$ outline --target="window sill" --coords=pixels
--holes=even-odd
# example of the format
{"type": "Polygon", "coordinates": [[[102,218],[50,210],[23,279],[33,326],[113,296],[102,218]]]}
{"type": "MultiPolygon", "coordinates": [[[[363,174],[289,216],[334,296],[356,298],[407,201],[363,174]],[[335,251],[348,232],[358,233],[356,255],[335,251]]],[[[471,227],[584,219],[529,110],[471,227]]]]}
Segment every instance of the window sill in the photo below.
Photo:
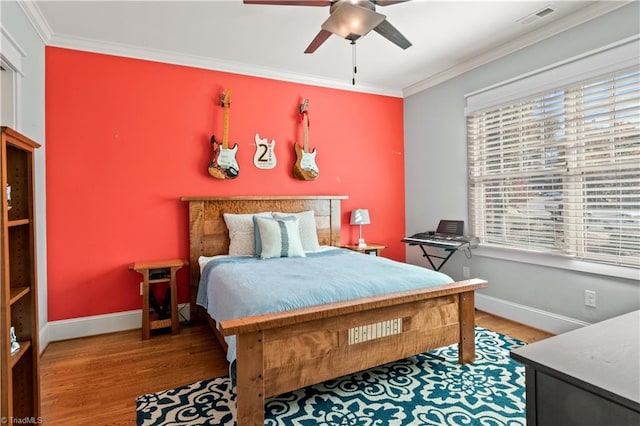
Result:
{"type": "Polygon", "coordinates": [[[523,250],[492,246],[482,245],[473,251],[473,255],[477,256],[493,258],[531,264],[588,273],[635,280],[640,279],[640,270],[636,268],[630,267],[609,265],[592,262],[579,261],[565,256],[544,253],[540,253],[523,250]]]}

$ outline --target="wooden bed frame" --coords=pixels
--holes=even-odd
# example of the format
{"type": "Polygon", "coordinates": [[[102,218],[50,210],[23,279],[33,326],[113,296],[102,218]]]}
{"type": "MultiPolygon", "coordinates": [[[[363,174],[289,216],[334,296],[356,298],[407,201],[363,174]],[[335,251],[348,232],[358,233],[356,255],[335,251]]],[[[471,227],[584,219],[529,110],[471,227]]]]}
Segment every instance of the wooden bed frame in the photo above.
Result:
{"type": "MultiPolygon", "coordinates": [[[[221,335],[236,335],[236,369],[237,421],[239,426],[264,424],[264,408],[265,398],[401,359],[433,349],[458,343],[460,363],[469,363],[475,360],[475,326],[474,291],[488,286],[486,281],[473,279],[424,289],[390,294],[220,322],[218,331],[212,321],[214,331],[221,341],[221,335]],[[401,319],[402,326],[398,333],[357,343],[349,342],[350,329],[401,319]]],[[[227,253],[229,244],[228,232],[223,219],[223,213],[256,213],[262,211],[296,212],[314,210],[320,245],[340,246],[341,202],[347,196],[245,196],[241,197],[182,197],[189,205],[190,257],[190,287],[192,314],[197,317],[195,302],[199,278],[198,257],[227,253]]]]}

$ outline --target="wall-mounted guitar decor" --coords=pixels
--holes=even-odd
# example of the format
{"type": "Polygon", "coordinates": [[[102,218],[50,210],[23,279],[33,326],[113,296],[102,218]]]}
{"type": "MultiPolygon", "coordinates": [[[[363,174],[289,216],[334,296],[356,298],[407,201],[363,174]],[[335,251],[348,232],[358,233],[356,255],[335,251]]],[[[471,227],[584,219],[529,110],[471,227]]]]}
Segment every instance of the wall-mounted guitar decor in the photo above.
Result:
{"type": "Polygon", "coordinates": [[[262,169],[273,169],[276,165],[277,161],[274,150],[275,146],[275,140],[272,139],[270,143],[267,138],[262,139],[257,132],[255,138],[256,146],[256,150],[254,156],[254,163],[257,168],[262,169]]]}
{"type": "Polygon", "coordinates": [[[305,99],[299,107],[299,111],[303,124],[303,147],[301,148],[298,143],[294,143],[294,147],[297,159],[293,168],[293,174],[295,178],[302,180],[314,180],[318,177],[319,173],[315,158],[317,153],[315,148],[312,152],[309,152],[308,131],[309,127],[308,106],[308,99],[305,99]]]}
{"type": "Polygon", "coordinates": [[[215,135],[212,135],[211,142],[213,153],[212,159],[208,167],[208,171],[211,176],[218,179],[235,179],[239,174],[239,166],[236,160],[236,155],[238,148],[237,143],[231,148],[228,147],[229,116],[231,90],[227,89],[224,93],[220,95],[220,104],[223,108],[223,128],[222,143],[215,139],[215,135]]]}

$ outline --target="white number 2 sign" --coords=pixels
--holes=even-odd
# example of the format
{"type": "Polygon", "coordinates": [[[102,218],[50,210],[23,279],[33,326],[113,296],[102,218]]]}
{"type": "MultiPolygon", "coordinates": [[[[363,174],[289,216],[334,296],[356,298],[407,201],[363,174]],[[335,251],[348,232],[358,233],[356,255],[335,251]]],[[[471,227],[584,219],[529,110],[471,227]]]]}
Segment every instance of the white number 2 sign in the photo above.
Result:
{"type": "Polygon", "coordinates": [[[256,151],[254,155],[254,163],[257,168],[262,169],[273,169],[276,165],[276,158],[274,149],[275,147],[275,140],[272,139],[271,142],[268,142],[268,138],[261,139],[257,132],[255,136],[256,147],[256,151]]]}

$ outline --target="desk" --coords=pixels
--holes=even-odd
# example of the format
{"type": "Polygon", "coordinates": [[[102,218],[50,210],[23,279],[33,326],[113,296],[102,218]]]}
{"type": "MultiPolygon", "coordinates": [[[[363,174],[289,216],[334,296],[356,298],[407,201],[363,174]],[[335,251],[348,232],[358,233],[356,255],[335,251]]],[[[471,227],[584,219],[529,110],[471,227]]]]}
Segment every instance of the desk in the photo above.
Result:
{"type": "Polygon", "coordinates": [[[640,310],[512,350],[511,357],[525,365],[527,426],[564,425],[596,426],[609,425],[640,425],[640,310]]]}

